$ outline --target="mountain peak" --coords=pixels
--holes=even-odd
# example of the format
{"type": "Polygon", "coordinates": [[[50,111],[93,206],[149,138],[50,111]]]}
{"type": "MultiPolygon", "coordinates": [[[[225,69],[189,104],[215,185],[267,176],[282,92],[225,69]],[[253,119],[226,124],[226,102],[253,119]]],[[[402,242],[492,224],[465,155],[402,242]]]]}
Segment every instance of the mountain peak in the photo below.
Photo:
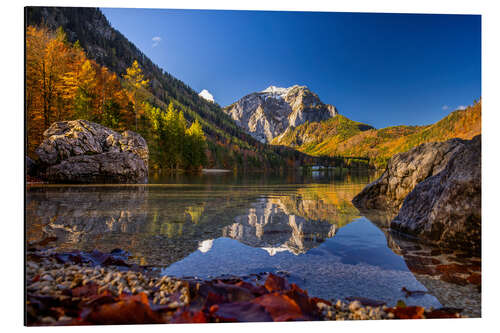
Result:
{"type": "Polygon", "coordinates": [[[267,93],[284,93],[288,91],[289,89],[290,88],[279,87],[271,85],[267,88],[263,90],[262,91],[262,92],[267,93]]]}
{"type": "Polygon", "coordinates": [[[271,95],[284,98],[293,88],[308,88],[305,86],[294,85],[287,88],[282,87],[278,87],[272,85],[267,88],[261,91],[261,93],[265,93],[271,95]]]}
{"type": "Polygon", "coordinates": [[[311,91],[305,86],[294,85],[287,88],[274,86],[272,85],[267,88],[259,92],[251,93],[245,96],[238,101],[223,109],[236,123],[256,139],[262,142],[270,142],[276,137],[282,134],[290,127],[295,127],[307,122],[319,122],[331,118],[337,114],[336,108],[332,105],[324,104],[315,93],[311,91]]]}
{"type": "Polygon", "coordinates": [[[208,91],[209,90],[203,89],[198,95],[206,100],[211,102],[214,103],[214,99],[213,95],[208,91]]]}

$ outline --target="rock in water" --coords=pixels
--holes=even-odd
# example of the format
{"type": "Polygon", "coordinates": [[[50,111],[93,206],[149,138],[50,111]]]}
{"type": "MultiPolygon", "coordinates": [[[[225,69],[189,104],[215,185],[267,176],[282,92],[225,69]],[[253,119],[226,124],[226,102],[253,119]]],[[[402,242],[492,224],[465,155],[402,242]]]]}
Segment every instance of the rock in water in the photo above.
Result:
{"type": "Polygon", "coordinates": [[[55,122],[44,133],[44,140],[36,150],[39,159],[39,163],[44,169],[41,176],[49,181],[59,183],[147,183],[149,153],[146,141],[138,134],[131,131],[126,131],[120,134],[104,126],[85,120],[55,122]]]}
{"type": "Polygon", "coordinates": [[[391,211],[396,215],[406,197],[419,183],[432,176],[442,171],[448,163],[464,145],[466,141],[459,139],[453,139],[443,142],[435,142],[422,144],[406,152],[394,155],[389,161],[386,169],[380,178],[365,187],[352,201],[360,210],[378,210],[391,211]]]}
{"type": "Polygon", "coordinates": [[[479,252],[481,245],[481,136],[477,136],[458,147],[452,158],[440,172],[418,184],[407,196],[398,214],[391,223],[391,228],[417,237],[424,240],[440,245],[479,252]]]}

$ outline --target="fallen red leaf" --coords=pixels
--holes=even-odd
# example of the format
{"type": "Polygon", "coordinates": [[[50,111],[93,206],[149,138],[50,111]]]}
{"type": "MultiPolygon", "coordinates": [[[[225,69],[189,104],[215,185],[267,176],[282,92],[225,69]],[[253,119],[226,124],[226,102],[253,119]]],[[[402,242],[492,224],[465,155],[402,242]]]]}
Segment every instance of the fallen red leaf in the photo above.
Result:
{"type": "Polygon", "coordinates": [[[393,313],[396,319],[423,319],[424,317],[424,313],[425,309],[423,307],[417,306],[407,306],[405,307],[397,307],[389,309],[388,310],[388,311],[393,313]]]}
{"type": "Polygon", "coordinates": [[[92,282],[91,283],[87,283],[86,285],[73,288],[71,291],[72,296],[75,297],[89,297],[97,295],[98,287],[97,283],[92,282]]]}
{"type": "Polygon", "coordinates": [[[222,295],[211,292],[209,292],[206,298],[205,302],[205,306],[209,307],[214,304],[217,304],[225,302],[226,298],[222,295]]]}
{"type": "Polygon", "coordinates": [[[452,312],[441,309],[437,309],[425,314],[425,317],[429,319],[433,319],[450,318],[458,318],[459,316],[460,315],[456,312],[452,312]]]}
{"type": "Polygon", "coordinates": [[[287,281],[283,278],[278,276],[271,273],[270,273],[267,278],[265,282],[264,287],[270,292],[288,290],[290,286],[289,285],[287,281]]]}
{"type": "Polygon", "coordinates": [[[321,303],[319,302],[323,303],[328,304],[326,305],[332,306],[332,303],[329,301],[316,297],[311,297],[311,301],[315,302],[314,303],[314,304],[321,303]]]}
{"type": "Polygon", "coordinates": [[[100,294],[92,296],[87,300],[86,305],[89,306],[94,306],[116,302],[116,297],[111,294],[107,289],[100,294]]]}
{"type": "Polygon", "coordinates": [[[436,269],[441,272],[444,273],[454,274],[455,273],[468,273],[468,269],[467,266],[454,263],[450,264],[444,265],[440,265],[436,266],[436,269]]]}
{"type": "Polygon", "coordinates": [[[171,323],[207,323],[208,321],[207,317],[206,316],[202,311],[198,311],[194,313],[190,311],[182,311],[174,316],[170,322],[171,323]]]}
{"type": "Polygon", "coordinates": [[[276,292],[271,294],[267,294],[254,299],[252,303],[258,304],[263,306],[271,316],[274,321],[280,321],[301,320],[308,319],[304,317],[304,316],[300,308],[296,302],[288,296],[280,294],[276,292]]]}
{"type": "Polygon", "coordinates": [[[282,294],[287,295],[290,299],[294,300],[301,310],[303,314],[306,314],[312,318],[319,316],[319,310],[316,305],[318,299],[310,298],[307,293],[307,292],[301,289],[295,284],[291,284],[291,289],[282,294]]]}
{"type": "Polygon", "coordinates": [[[215,317],[224,322],[268,322],[274,320],[265,309],[264,307],[258,304],[253,303],[249,302],[235,302],[233,303],[227,303],[218,305],[217,307],[210,311],[213,315],[215,317]]]}
{"type": "Polygon", "coordinates": [[[265,287],[261,286],[257,286],[253,284],[244,281],[240,281],[235,284],[235,286],[236,286],[247,289],[248,290],[253,294],[256,296],[260,296],[266,293],[267,293],[267,289],[265,287]]]}
{"type": "Polygon", "coordinates": [[[467,278],[467,282],[477,285],[481,285],[481,274],[473,273],[467,278]]]}
{"type": "Polygon", "coordinates": [[[141,294],[130,296],[121,295],[119,301],[114,303],[97,306],[84,316],[84,320],[93,324],[135,324],[158,323],[163,323],[164,321],[160,315],[151,310],[147,297],[143,292],[141,294]]]}
{"type": "Polygon", "coordinates": [[[120,300],[132,301],[136,301],[144,304],[145,305],[149,306],[149,302],[147,294],[143,292],[133,295],[129,295],[125,293],[122,293],[119,297],[120,300]]]}
{"type": "Polygon", "coordinates": [[[445,273],[440,276],[440,279],[446,282],[447,282],[463,286],[467,285],[467,283],[466,279],[450,273],[445,273]]]}

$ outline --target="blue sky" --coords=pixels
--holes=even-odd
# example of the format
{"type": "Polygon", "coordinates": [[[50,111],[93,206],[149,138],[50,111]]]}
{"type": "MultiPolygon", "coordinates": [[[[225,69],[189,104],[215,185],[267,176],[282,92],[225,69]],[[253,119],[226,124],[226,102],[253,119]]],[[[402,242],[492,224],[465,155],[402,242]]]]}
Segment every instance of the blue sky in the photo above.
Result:
{"type": "Polygon", "coordinates": [[[481,96],[481,17],[476,15],[433,15],[399,14],[337,13],[242,11],[222,11],[102,8],[103,12],[113,26],[120,31],[158,65],[196,90],[208,89],[221,106],[225,106],[252,92],[262,90],[271,85],[286,87],[296,84],[305,85],[318,94],[323,102],[335,105],[340,113],[354,120],[370,124],[378,128],[400,124],[421,125],[435,122],[458,107],[471,104],[481,96]]]}

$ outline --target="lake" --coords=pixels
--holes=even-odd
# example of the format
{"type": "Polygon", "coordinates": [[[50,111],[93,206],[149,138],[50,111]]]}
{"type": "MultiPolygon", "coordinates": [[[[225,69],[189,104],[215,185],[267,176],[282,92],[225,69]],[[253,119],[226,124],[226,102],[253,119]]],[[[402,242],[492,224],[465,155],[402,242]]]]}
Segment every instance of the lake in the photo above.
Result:
{"type": "Polygon", "coordinates": [[[326,299],[344,299],[350,297],[361,297],[384,301],[393,307],[399,299],[410,305],[458,307],[475,316],[480,314],[480,291],[471,279],[476,271],[480,274],[480,259],[459,252],[442,250],[419,244],[392,233],[383,218],[362,215],[351,203],[352,198],[367,184],[376,179],[376,175],[367,171],[345,172],[331,171],[314,171],[306,175],[295,173],[284,176],[218,174],[151,176],[149,185],[28,185],[26,199],[26,237],[29,242],[56,235],[56,248],[62,251],[76,249],[88,251],[95,249],[108,252],[116,248],[123,249],[131,253],[133,262],[152,267],[165,275],[206,279],[224,276],[250,276],[265,272],[281,273],[312,295],[326,299]],[[402,289],[426,292],[408,295],[402,289]],[[456,267],[467,267],[466,274],[463,269],[457,271],[456,267]]]}

